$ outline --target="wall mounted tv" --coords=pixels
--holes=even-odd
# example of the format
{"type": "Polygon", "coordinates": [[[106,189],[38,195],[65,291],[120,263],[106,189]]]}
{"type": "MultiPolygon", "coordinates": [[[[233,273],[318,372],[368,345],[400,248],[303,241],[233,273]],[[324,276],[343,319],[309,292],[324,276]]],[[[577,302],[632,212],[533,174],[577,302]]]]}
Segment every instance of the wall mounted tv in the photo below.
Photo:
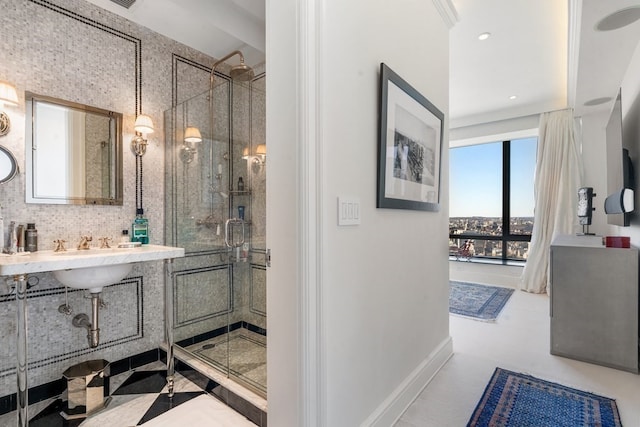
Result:
{"type": "MultiPolygon", "coordinates": [[[[629,196],[630,191],[624,191],[628,189],[635,191],[635,181],[633,165],[629,156],[629,150],[624,147],[621,100],[621,92],[619,91],[610,116],[606,129],[607,176],[607,204],[611,204],[624,195],[629,196]]],[[[621,212],[619,213],[611,213],[611,209],[604,209],[607,213],[607,220],[608,224],[620,226],[629,226],[631,214],[620,209],[613,209],[614,212],[621,212]]]]}

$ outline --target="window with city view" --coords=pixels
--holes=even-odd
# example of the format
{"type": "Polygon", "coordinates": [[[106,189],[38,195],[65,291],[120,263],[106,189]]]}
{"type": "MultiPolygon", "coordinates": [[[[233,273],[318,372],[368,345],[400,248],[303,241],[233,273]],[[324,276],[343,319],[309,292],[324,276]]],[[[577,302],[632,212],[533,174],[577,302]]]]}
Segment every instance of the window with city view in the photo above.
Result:
{"type": "Polygon", "coordinates": [[[524,262],[527,258],[533,225],[534,207],[534,177],[536,160],[537,138],[526,138],[475,145],[450,148],[450,194],[449,255],[458,259],[488,258],[502,260],[520,260],[524,262]]]}

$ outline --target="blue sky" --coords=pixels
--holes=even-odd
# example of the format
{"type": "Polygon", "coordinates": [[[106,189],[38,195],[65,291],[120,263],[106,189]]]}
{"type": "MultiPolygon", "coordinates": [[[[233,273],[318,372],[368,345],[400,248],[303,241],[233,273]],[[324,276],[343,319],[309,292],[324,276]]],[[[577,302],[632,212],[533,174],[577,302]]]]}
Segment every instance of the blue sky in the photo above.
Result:
{"type": "MultiPolygon", "coordinates": [[[[497,217],[502,216],[502,142],[497,142],[450,149],[450,217],[465,217],[474,216],[497,217]]],[[[535,169],[537,138],[532,138],[512,140],[511,147],[511,217],[532,217],[534,208],[533,182],[535,169]]]]}

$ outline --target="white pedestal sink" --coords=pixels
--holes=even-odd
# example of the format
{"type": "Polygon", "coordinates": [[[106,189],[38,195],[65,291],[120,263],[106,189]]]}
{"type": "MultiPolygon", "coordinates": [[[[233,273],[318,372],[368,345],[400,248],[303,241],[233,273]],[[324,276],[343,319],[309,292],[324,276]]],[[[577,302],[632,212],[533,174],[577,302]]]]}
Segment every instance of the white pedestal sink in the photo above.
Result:
{"type": "Polygon", "coordinates": [[[90,249],[81,251],[71,250],[66,252],[40,251],[31,254],[11,255],[0,255],[0,276],[11,276],[15,285],[17,311],[16,333],[17,375],[17,425],[23,427],[28,425],[27,336],[27,276],[32,273],[52,272],[61,283],[71,287],[90,290],[97,301],[97,295],[103,287],[118,282],[128,274],[134,262],[164,260],[165,314],[165,324],[167,339],[167,380],[170,398],[173,394],[173,347],[171,282],[173,271],[173,258],[184,257],[184,248],[153,245],[144,245],[137,248],[90,249]]]}
{"type": "Polygon", "coordinates": [[[133,264],[113,264],[94,267],[78,268],[70,270],[62,270],[54,271],[53,274],[60,283],[71,288],[80,289],[87,289],[93,294],[101,293],[103,287],[117,283],[126,277],[133,267],[133,264]]]}
{"type": "Polygon", "coordinates": [[[98,293],[102,292],[102,287],[117,283],[127,276],[132,269],[133,264],[128,263],[126,264],[119,264],[63,270],[54,271],[53,274],[55,278],[63,284],[71,288],[82,289],[87,289],[92,293],[98,293]]]}

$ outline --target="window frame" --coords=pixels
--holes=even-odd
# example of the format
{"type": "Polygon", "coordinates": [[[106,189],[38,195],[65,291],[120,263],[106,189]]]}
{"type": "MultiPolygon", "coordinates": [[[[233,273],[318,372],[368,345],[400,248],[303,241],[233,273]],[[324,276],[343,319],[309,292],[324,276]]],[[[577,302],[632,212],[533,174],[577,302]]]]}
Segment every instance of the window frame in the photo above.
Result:
{"type": "MultiPolygon", "coordinates": [[[[494,260],[500,260],[504,264],[515,261],[526,262],[526,260],[508,257],[508,242],[514,242],[531,241],[531,234],[512,234],[510,221],[511,217],[510,213],[511,197],[511,142],[515,140],[527,138],[514,138],[502,140],[502,236],[489,235],[467,234],[449,234],[449,239],[462,240],[477,240],[500,241],[502,244],[502,253],[500,257],[493,257],[487,256],[479,257],[473,256],[473,260],[481,260],[485,259],[494,260]]],[[[463,147],[451,147],[450,149],[465,148],[463,147]]],[[[536,136],[536,144],[538,142],[536,136]]]]}

